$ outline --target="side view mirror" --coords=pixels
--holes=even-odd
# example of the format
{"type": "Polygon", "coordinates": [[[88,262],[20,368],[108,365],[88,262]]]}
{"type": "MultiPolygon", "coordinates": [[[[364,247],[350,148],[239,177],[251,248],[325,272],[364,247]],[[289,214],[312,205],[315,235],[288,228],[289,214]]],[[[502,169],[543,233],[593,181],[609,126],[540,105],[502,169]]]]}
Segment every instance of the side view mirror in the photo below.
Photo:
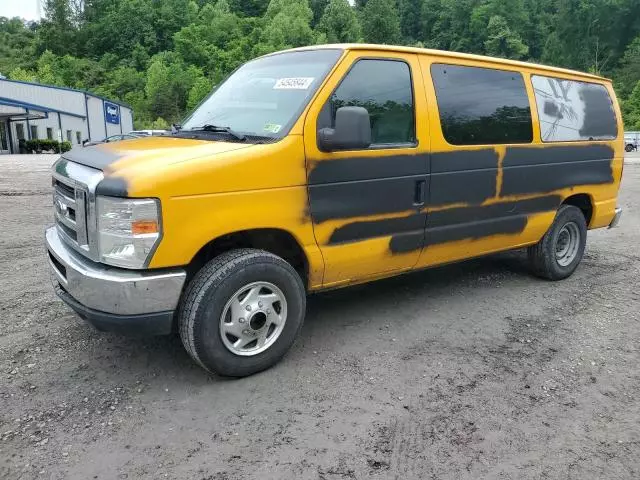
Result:
{"type": "Polygon", "coordinates": [[[336,113],[335,128],[323,128],[318,131],[318,146],[321,151],[328,152],[339,150],[351,150],[368,148],[371,144],[371,132],[370,117],[366,108],[353,106],[339,108],[336,113]]]}

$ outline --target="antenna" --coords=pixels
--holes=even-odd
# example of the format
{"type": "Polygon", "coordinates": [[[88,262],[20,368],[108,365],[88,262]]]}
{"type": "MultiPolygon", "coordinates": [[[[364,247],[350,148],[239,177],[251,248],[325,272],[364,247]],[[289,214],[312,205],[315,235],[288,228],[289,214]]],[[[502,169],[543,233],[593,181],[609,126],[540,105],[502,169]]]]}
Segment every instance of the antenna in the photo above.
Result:
{"type": "Polygon", "coordinates": [[[40,21],[42,17],[42,0],[36,0],[36,12],[37,20],[40,21]]]}

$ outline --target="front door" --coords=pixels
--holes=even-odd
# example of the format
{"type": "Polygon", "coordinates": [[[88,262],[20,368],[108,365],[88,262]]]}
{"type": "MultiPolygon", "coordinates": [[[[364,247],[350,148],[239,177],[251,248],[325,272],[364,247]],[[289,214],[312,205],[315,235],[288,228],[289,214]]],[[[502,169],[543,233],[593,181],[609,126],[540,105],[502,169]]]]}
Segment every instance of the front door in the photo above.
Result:
{"type": "Polygon", "coordinates": [[[400,58],[391,54],[358,52],[349,53],[330,78],[311,108],[305,122],[305,145],[308,173],[309,215],[313,223],[314,233],[325,262],[324,286],[333,286],[410,269],[415,265],[423,245],[426,217],[423,209],[428,193],[427,163],[428,159],[428,126],[425,121],[416,123],[416,111],[425,111],[426,98],[416,56],[407,55],[400,58]],[[364,106],[369,113],[372,131],[372,146],[361,150],[322,152],[317,145],[317,131],[323,128],[334,128],[337,109],[345,106],[364,106]]]}
{"type": "Polygon", "coordinates": [[[0,154],[6,154],[10,153],[9,137],[8,130],[8,125],[5,121],[0,121],[0,154]]]}

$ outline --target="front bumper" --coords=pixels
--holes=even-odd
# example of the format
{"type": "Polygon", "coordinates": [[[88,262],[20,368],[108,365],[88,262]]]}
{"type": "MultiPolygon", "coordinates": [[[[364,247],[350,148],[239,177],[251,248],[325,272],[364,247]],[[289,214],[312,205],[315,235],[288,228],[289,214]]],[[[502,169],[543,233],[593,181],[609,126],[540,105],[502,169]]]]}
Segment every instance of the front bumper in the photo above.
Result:
{"type": "Polygon", "coordinates": [[[107,330],[130,334],[168,334],[172,331],[174,311],[177,307],[186,277],[186,272],[182,269],[171,269],[148,271],[135,271],[111,267],[88,260],[67,246],[60,237],[56,227],[51,227],[46,232],[46,241],[49,263],[52,270],[56,292],[67,304],[83,318],[100,330],[107,330]]]}

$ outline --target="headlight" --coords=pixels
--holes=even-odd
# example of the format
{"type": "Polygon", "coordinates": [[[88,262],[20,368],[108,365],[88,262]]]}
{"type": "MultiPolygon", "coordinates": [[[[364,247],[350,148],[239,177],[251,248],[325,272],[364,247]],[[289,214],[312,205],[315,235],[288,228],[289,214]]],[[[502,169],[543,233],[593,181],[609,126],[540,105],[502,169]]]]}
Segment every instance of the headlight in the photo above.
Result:
{"type": "Polygon", "coordinates": [[[135,269],[140,269],[144,268],[160,238],[161,232],[159,208],[159,201],[155,199],[127,199],[99,196],[97,200],[98,242],[100,261],[111,265],[135,269]]]}

